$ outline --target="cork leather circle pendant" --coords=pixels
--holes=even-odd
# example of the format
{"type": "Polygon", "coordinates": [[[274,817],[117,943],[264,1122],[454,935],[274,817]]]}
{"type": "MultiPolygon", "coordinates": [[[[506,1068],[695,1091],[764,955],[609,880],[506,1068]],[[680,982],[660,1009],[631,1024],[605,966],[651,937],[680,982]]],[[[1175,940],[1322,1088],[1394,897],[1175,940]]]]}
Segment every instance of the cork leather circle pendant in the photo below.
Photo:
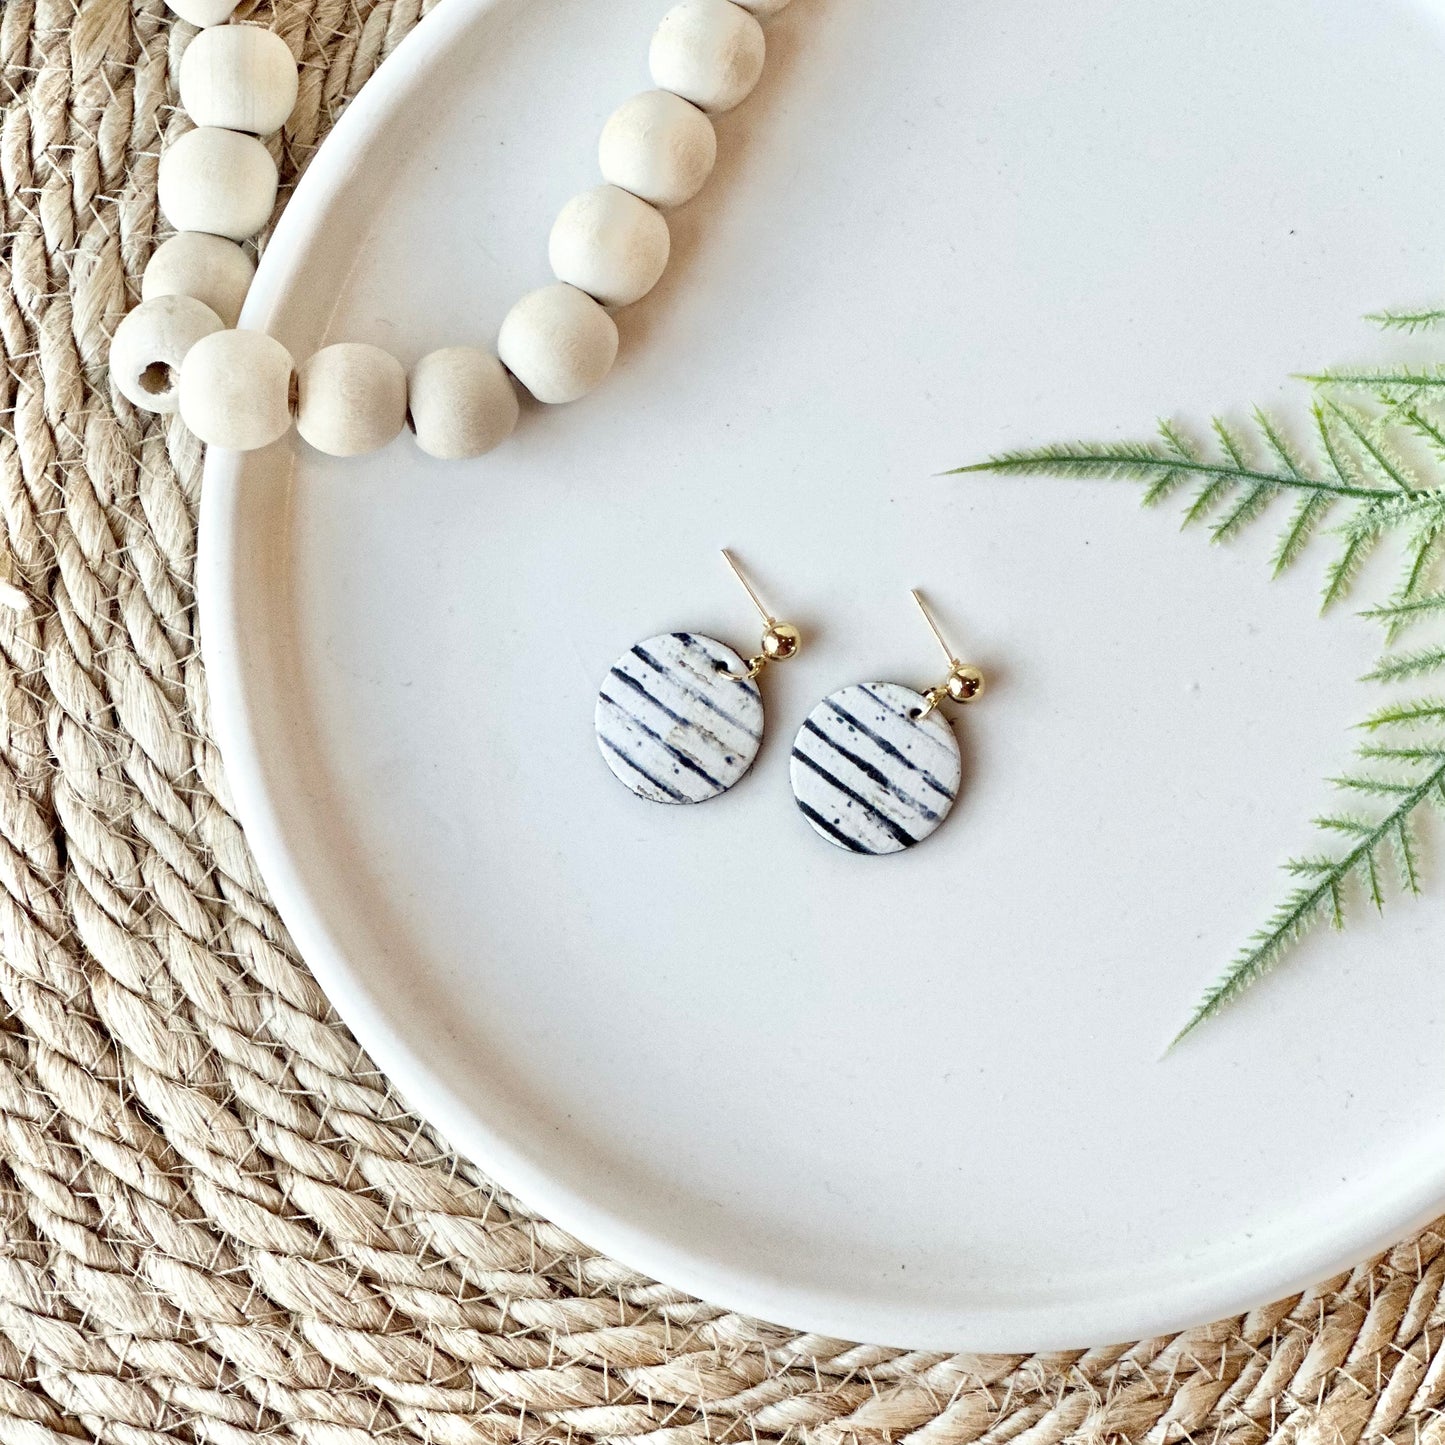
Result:
{"type": "Polygon", "coordinates": [[[738,782],[754,762],[763,736],[764,714],[760,690],[746,675],[749,665],[725,643],[692,633],[681,632],[652,637],[636,645],[613,665],[598,695],[595,724],[599,747],[609,768],[632,792],[650,801],[672,804],[699,803],[721,795],[738,782]]]}
{"type": "Polygon", "coordinates": [[[937,709],[923,715],[928,702],[921,694],[896,683],[871,683],[851,686],[824,698],[812,711],[797,735],[791,757],[792,786],[800,809],[814,830],[838,847],[854,853],[878,855],[902,852],[929,837],[942,823],[953,806],[961,780],[961,754],[953,729],[937,709]]]}

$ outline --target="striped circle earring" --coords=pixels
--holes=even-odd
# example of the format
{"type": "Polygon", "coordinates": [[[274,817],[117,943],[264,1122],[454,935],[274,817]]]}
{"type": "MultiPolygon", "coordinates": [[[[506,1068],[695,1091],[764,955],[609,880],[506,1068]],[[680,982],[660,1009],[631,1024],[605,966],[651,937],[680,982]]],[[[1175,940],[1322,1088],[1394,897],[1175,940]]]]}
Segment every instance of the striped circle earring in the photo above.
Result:
{"type": "Polygon", "coordinates": [[[978,668],[960,661],[945,639],[919,592],[912,594],[950,663],[946,680],[922,694],[897,683],[879,682],[855,685],[831,694],[813,709],[796,737],[791,758],[791,782],[800,810],[817,833],[840,848],[857,854],[880,855],[901,852],[925,840],[942,824],[955,802],[961,779],[961,753],[954,730],[939,710],[944,701],[969,704],[983,695],[986,681],[978,668]]]}
{"type": "Polygon", "coordinates": [[[721,641],[692,632],[663,633],[640,642],[618,660],[600,689],[595,712],[596,735],[602,755],[612,773],[639,797],[658,803],[687,804],[707,801],[729,790],[745,775],[757,756],[764,730],[764,708],[756,679],[769,663],[789,660],[801,650],[801,635],[794,625],[780,621],[767,610],[729,551],[722,554],[764,620],[765,628],[758,653],[747,660],[721,641]]]}

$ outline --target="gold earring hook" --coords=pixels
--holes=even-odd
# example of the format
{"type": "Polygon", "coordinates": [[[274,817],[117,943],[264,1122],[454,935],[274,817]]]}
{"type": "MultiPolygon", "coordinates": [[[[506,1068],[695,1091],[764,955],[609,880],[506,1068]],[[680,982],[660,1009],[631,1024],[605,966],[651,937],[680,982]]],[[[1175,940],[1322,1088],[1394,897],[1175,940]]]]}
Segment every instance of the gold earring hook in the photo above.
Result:
{"type": "Polygon", "coordinates": [[[911,595],[948,660],[950,669],[947,679],[924,694],[925,704],[918,717],[926,717],[945,700],[966,704],[977,700],[985,691],[986,683],[983,673],[975,666],[963,662],[949,644],[932,612],[919,590],[911,588],[911,595]]]}
{"type": "Polygon", "coordinates": [[[760,652],[748,661],[745,674],[728,674],[736,680],[754,680],[768,663],[788,660],[797,655],[802,645],[801,632],[793,624],[781,622],[769,611],[729,550],[723,547],[722,555],[762,618],[765,625],[760,652]]]}

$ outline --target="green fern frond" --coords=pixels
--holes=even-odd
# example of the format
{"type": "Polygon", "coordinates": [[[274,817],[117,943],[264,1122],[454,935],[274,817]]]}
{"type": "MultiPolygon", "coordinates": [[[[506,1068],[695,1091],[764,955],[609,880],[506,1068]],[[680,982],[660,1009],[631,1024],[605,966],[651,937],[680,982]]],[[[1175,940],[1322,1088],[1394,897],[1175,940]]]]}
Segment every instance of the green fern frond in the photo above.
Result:
{"type": "Polygon", "coordinates": [[[1398,599],[1390,603],[1363,611],[1360,615],[1365,618],[1384,622],[1394,631],[1412,623],[1445,613],[1445,591],[1420,595],[1407,599],[1398,599]]]}
{"type": "Polygon", "coordinates": [[[1378,542],[1381,528],[1355,534],[1345,533],[1345,542],[1340,553],[1326,568],[1325,584],[1321,598],[1321,612],[1327,611],[1342,599],[1351,589],[1365,560],[1378,542]]]}
{"type": "Polygon", "coordinates": [[[981,472],[1016,473],[1113,480],[1151,481],[1159,471],[1179,466],[1191,467],[1192,459],[1164,450],[1153,444],[1118,442],[1102,444],[1077,443],[1001,453],[984,462],[950,469],[942,475],[958,475],[981,472]]]}
{"type": "MultiPolygon", "coordinates": [[[[1297,562],[1313,538],[1334,543],[1325,568],[1323,604],[1326,609],[1349,593],[1370,553],[1387,539],[1402,551],[1403,573],[1395,596],[1361,614],[1383,624],[1391,645],[1401,629],[1445,614],[1445,590],[1430,591],[1445,544],[1445,426],[1430,407],[1445,408],[1445,367],[1330,372],[1311,378],[1320,390],[1313,407],[1314,445],[1298,452],[1269,416],[1257,410],[1246,428],[1215,419],[1209,444],[1197,443],[1166,421],[1153,442],[1075,443],[1003,454],[953,471],[1130,481],[1142,484],[1144,505],[1153,506],[1190,488],[1183,510],[1183,524],[1203,523],[1214,541],[1229,541],[1260,520],[1282,493],[1294,498],[1270,558],[1276,576],[1297,562]],[[1339,399],[1348,392],[1365,393],[1384,409],[1339,399]]],[[[1325,918],[1342,927],[1352,899],[1361,895],[1380,909],[1393,889],[1413,895],[1421,886],[1415,823],[1423,806],[1445,807],[1445,698],[1420,696],[1383,705],[1360,725],[1370,739],[1356,750],[1357,765],[1332,780],[1348,804],[1315,820],[1334,851],[1292,859],[1285,868],[1298,884],[1199,1002],[1178,1038],[1186,1036],[1269,970],[1298,938],[1325,918]]],[[[1445,671],[1445,645],[1387,652],[1364,680],[1385,683],[1414,682],[1445,671]]],[[[1381,317],[1382,323],[1402,327],[1445,322],[1445,311],[1381,317]]]]}
{"type": "Polygon", "coordinates": [[[1389,445],[1386,430],[1379,422],[1354,408],[1345,408],[1331,401],[1329,411],[1345,430],[1365,459],[1368,468],[1387,486],[1406,493],[1412,493],[1417,490],[1414,479],[1389,445]]]}
{"type": "Polygon", "coordinates": [[[1171,1042],[1171,1049],[1256,982],[1278,963],[1299,938],[1315,924],[1326,907],[1331,905],[1335,920],[1343,920],[1343,907],[1338,895],[1338,865],[1334,864],[1319,872],[1315,881],[1290,894],[1262,928],[1251,937],[1223,975],[1206,991],[1185,1025],[1171,1042]]]}
{"type": "Polygon", "coordinates": [[[1251,936],[1224,974],[1205,994],[1174,1041],[1175,1045],[1231,1002],[1278,963],[1292,945],[1328,913],[1335,927],[1343,926],[1346,916],[1346,890],[1351,881],[1359,883],[1374,906],[1383,907],[1386,895],[1381,879],[1381,862],[1385,854],[1393,855],[1395,871],[1405,892],[1418,893],[1419,873],[1412,823],[1418,809],[1427,803],[1445,805],[1445,761],[1444,757],[1402,792],[1391,794],[1393,804],[1376,820],[1352,818],[1330,820],[1345,825],[1335,829],[1354,839],[1353,846],[1337,857],[1296,859],[1286,871],[1311,880],[1290,894],[1261,929],[1251,936]]]}
{"type": "Polygon", "coordinates": [[[1353,774],[1347,774],[1328,780],[1335,786],[1343,790],[1357,792],[1372,798],[1390,798],[1410,793],[1414,784],[1396,779],[1353,774]]]}
{"type": "Polygon", "coordinates": [[[1396,409],[1395,417],[1407,430],[1426,443],[1437,459],[1445,462],[1445,429],[1415,406],[1407,406],[1396,409]]]}
{"type": "Polygon", "coordinates": [[[1445,667],[1445,647],[1434,647],[1417,650],[1388,654],[1381,659],[1374,669],[1364,675],[1361,680],[1388,683],[1416,678],[1445,667]]]}
{"type": "Polygon", "coordinates": [[[1161,419],[1157,424],[1157,432],[1167,450],[1182,460],[1193,460],[1197,458],[1197,449],[1187,436],[1173,423],[1166,419],[1161,419]]]}
{"type": "Polygon", "coordinates": [[[1418,592],[1430,576],[1437,559],[1441,540],[1441,530],[1433,524],[1422,528],[1407,544],[1404,573],[1397,595],[1398,600],[1406,601],[1418,592]]]}
{"type": "Polygon", "coordinates": [[[1344,536],[1380,535],[1387,530],[1397,530],[1410,535],[1418,535],[1445,527],[1445,486],[1407,493],[1375,491],[1363,505],[1356,508],[1341,525],[1339,530],[1344,536]]]}
{"type": "Polygon", "coordinates": [[[1321,454],[1329,466],[1334,477],[1343,485],[1363,486],[1357,465],[1350,461],[1347,453],[1337,444],[1332,414],[1319,400],[1313,404],[1312,413],[1321,454]]]}
{"type": "Polygon", "coordinates": [[[1273,483],[1257,483],[1238,494],[1225,514],[1212,528],[1211,539],[1217,543],[1226,542],[1243,530],[1260,516],[1279,492],[1280,488],[1273,483]]]}
{"type": "Polygon", "coordinates": [[[1325,815],[1314,819],[1314,825],[1323,831],[1336,832],[1355,837],[1369,837],[1373,831],[1374,825],[1370,820],[1351,815],[1325,815]]]}
{"type": "Polygon", "coordinates": [[[1435,746],[1424,746],[1408,747],[1367,744],[1357,749],[1357,756],[1363,759],[1403,763],[1445,763],[1445,742],[1435,746]]]}
{"type": "MultiPolygon", "coordinates": [[[[1188,475],[1183,469],[1171,468],[1162,473],[1146,487],[1141,504],[1148,508],[1157,505],[1188,480],[1188,475]]],[[[1166,454],[1185,462],[1197,460],[1195,450],[1186,438],[1166,421],[1161,421],[1158,426],[1158,432],[1166,454]]]]}
{"type": "Polygon", "coordinates": [[[1331,857],[1315,856],[1289,860],[1283,867],[1285,872],[1298,876],[1319,877],[1332,873],[1337,865],[1337,860],[1331,857]]]}
{"type": "Polygon", "coordinates": [[[1211,422],[1211,429],[1220,445],[1221,450],[1235,469],[1242,472],[1250,469],[1242,442],[1234,435],[1225,419],[1216,416],[1211,422]]]}
{"type": "Polygon", "coordinates": [[[1234,483],[1226,477],[1214,476],[1203,483],[1199,488],[1192,503],[1185,513],[1180,527],[1186,527],[1203,521],[1226,496],[1234,490],[1234,483]]]}
{"type": "Polygon", "coordinates": [[[1277,577],[1296,562],[1335,503],[1335,499],[1324,493],[1316,492],[1307,494],[1299,499],[1289,524],[1279,538],[1271,557],[1272,573],[1277,577]]]}
{"type": "Polygon", "coordinates": [[[1388,703],[1365,720],[1360,726],[1371,732],[1390,727],[1417,727],[1425,724],[1445,722],[1445,698],[1423,697],[1405,701],[1388,703]]]}
{"type": "Polygon", "coordinates": [[[1307,479],[1303,465],[1267,413],[1257,406],[1253,413],[1253,419],[1268,449],[1287,473],[1299,482],[1307,479]]]}
{"type": "Polygon", "coordinates": [[[1378,853],[1372,850],[1366,854],[1361,861],[1360,874],[1370,900],[1377,912],[1383,912],[1385,898],[1380,877],[1378,853]]]}
{"type": "Polygon", "coordinates": [[[1219,418],[1212,423],[1215,445],[1212,453],[1199,448],[1167,421],[1160,424],[1158,440],[1152,443],[1075,443],[1001,454],[981,463],[954,469],[946,475],[986,472],[1005,474],[1136,481],[1144,486],[1143,505],[1154,506],[1192,480],[1195,490],[1182,516],[1182,526],[1208,522],[1213,541],[1228,542],[1258,520],[1282,492],[1298,498],[1270,556],[1276,576],[1297,561],[1336,504],[1348,504],[1349,512],[1338,528],[1338,550],[1326,568],[1322,604],[1325,610],[1346,595],[1375,542],[1394,528],[1412,527],[1422,539],[1406,572],[1411,586],[1418,586],[1436,554],[1436,529],[1445,537],[1445,492],[1421,488],[1390,442],[1386,423],[1352,407],[1325,400],[1314,407],[1317,453],[1314,465],[1299,456],[1267,414],[1258,410],[1253,415],[1256,457],[1246,436],[1219,418]]]}
{"type": "Polygon", "coordinates": [[[1416,896],[1420,894],[1420,877],[1412,813],[1397,816],[1391,840],[1397,868],[1397,882],[1401,891],[1416,896]]]}
{"type": "Polygon", "coordinates": [[[1169,470],[1161,473],[1156,480],[1148,485],[1142,498],[1142,506],[1151,507],[1163,501],[1188,479],[1186,474],[1178,470],[1169,470]]]}
{"type": "Polygon", "coordinates": [[[1320,388],[1366,393],[1394,406],[1408,406],[1445,388],[1445,366],[1431,366],[1423,367],[1400,366],[1381,368],[1349,369],[1333,369],[1301,378],[1320,388]]]}
{"type": "Polygon", "coordinates": [[[1383,329],[1413,333],[1430,329],[1445,322],[1445,310],[1423,309],[1411,311],[1398,311],[1388,310],[1367,315],[1365,319],[1374,323],[1383,329]]]}
{"type": "Polygon", "coordinates": [[[1271,484],[1280,488],[1322,492],[1337,498],[1371,501],[1395,496],[1393,489],[1346,482],[1336,477],[1305,476],[1299,478],[1284,470],[1276,472],[1193,456],[1185,457],[1154,443],[1075,443],[1001,453],[982,462],[949,469],[941,475],[951,476],[981,473],[1104,480],[1124,480],[1153,484],[1166,474],[1177,472],[1183,477],[1196,476],[1202,483],[1216,478],[1228,484],[1271,484]]]}

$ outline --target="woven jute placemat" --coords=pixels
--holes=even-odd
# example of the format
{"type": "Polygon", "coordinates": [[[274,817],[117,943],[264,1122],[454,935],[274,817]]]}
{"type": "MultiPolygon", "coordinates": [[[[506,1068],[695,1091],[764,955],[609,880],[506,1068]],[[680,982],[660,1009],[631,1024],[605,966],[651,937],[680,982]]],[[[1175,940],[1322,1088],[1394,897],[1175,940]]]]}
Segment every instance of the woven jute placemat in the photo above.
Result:
{"type": "MultiPolygon", "coordinates": [[[[233,815],[209,726],[192,585],[200,454],[184,430],[115,406],[105,374],[106,347],[157,237],[156,166],[162,139],[187,124],[173,107],[176,62],[189,33],[155,0],[0,0],[3,399],[0,486],[11,573],[31,604],[0,622],[0,1445],[277,1441],[354,1445],[377,1438],[449,1442],[649,1440],[664,1445],[763,1439],[942,1442],[1101,1440],[1444,1440],[1445,1238],[1438,1227],[1300,1298],[1179,1337],[1053,1356],[983,1358],[914,1353],[792,1334],[698,1303],[599,1257],[503,1195],[406,1110],[339,1023],[287,939],[233,815]]],[[[341,107],[421,14],[420,0],[281,0],[239,13],[275,24],[302,62],[300,104],[275,153],[292,182],[341,107]]]]}

